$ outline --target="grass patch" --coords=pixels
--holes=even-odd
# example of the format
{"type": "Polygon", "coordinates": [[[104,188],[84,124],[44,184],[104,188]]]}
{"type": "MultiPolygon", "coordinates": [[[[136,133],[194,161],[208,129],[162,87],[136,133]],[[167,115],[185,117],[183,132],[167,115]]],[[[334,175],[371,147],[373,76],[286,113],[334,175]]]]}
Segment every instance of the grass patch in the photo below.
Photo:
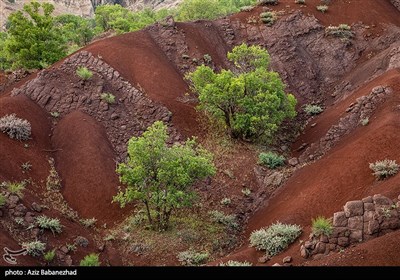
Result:
{"type": "Polygon", "coordinates": [[[316,236],[324,235],[329,236],[332,234],[333,230],[333,226],[331,220],[321,216],[318,217],[312,220],[312,233],[316,236]]]}

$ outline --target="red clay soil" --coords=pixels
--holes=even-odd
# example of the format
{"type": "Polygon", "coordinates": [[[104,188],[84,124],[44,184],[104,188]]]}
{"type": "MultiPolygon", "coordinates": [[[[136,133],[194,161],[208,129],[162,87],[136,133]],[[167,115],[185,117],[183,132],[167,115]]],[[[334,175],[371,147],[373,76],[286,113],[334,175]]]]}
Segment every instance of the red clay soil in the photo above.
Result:
{"type": "Polygon", "coordinates": [[[0,162],[0,181],[5,180],[21,180],[31,178],[35,181],[40,181],[47,177],[49,168],[46,150],[51,149],[51,144],[49,140],[50,130],[50,124],[45,113],[41,108],[28,98],[24,96],[10,97],[4,96],[0,98],[0,116],[15,113],[17,117],[26,119],[31,123],[32,135],[32,139],[23,142],[11,139],[5,134],[0,133],[0,149],[1,153],[0,162]],[[26,174],[22,173],[21,165],[26,162],[30,162],[32,169],[26,174]],[[24,147],[24,144],[28,144],[30,147],[24,147]]]}
{"type": "MultiPolygon", "coordinates": [[[[359,127],[351,134],[343,138],[335,148],[318,161],[302,168],[293,175],[284,186],[280,188],[270,200],[250,218],[245,234],[247,238],[252,231],[267,226],[276,221],[299,224],[305,228],[305,235],[301,238],[304,240],[309,232],[309,227],[312,218],[320,215],[331,217],[333,213],[340,210],[347,201],[360,199],[367,196],[379,193],[392,198],[397,197],[400,192],[400,174],[384,181],[376,181],[368,167],[369,163],[388,158],[400,161],[400,151],[395,143],[400,142],[400,134],[398,133],[400,112],[398,105],[400,101],[400,78],[391,78],[389,84],[394,90],[393,94],[370,119],[370,125],[363,127],[359,127]]],[[[239,257],[246,254],[252,261],[256,261],[254,249],[248,249],[246,244],[238,253],[239,257]]],[[[285,255],[290,253],[298,255],[299,246],[294,245],[285,255]]],[[[370,84],[370,86],[376,86],[381,84],[379,80],[375,85],[370,84]]],[[[272,260],[277,260],[283,256],[279,256],[272,260]]]]}
{"type": "Polygon", "coordinates": [[[338,120],[346,114],[345,110],[348,108],[351,103],[355,102],[357,98],[367,95],[371,92],[372,88],[377,85],[381,85],[396,84],[396,79],[398,79],[400,74],[400,69],[394,69],[389,71],[384,75],[380,76],[368,83],[363,86],[350,96],[342,101],[337,103],[328,110],[310,120],[307,126],[301,136],[297,138],[293,144],[292,149],[294,151],[293,156],[298,157],[302,151],[296,151],[300,146],[305,143],[309,144],[313,143],[317,141],[325,135],[332,125],[336,124],[338,120]],[[312,127],[313,124],[317,124],[312,127]]]}
{"type": "Polygon", "coordinates": [[[183,96],[188,90],[187,86],[179,73],[171,64],[163,52],[145,30],[121,35],[96,42],[84,49],[95,55],[99,55],[105,61],[121,73],[124,78],[131,82],[133,86],[144,89],[145,93],[153,100],[161,103],[167,107],[173,114],[172,121],[183,134],[187,136],[198,135],[198,124],[196,118],[196,113],[192,105],[182,103],[177,99],[183,96]]]}
{"type": "Polygon", "coordinates": [[[200,21],[196,22],[179,22],[175,24],[179,29],[184,31],[185,35],[186,42],[188,46],[189,50],[189,57],[198,57],[198,55],[209,54],[212,58],[215,64],[222,68],[228,68],[228,62],[226,58],[226,54],[230,50],[220,35],[219,31],[213,23],[209,21],[200,21]]]}
{"type": "MultiPolygon", "coordinates": [[[[4,230],[0,228],[0,254],[3,255],[4,253],[3,248],[7,248],[11,250],[20,250],[21,246],[4,230]]],[[[37,260],[34,258],[28,255],[25,256],[21,255],[15,257],[17,263],[14,265],[25,266],[33,266],[38,264],[37,260]]],[[[0,259],[0,266],[9,266],[12,264],[6,263],[2,256],[0,259]]]]}
{"type": "Polygon", "coordinates": [[[247,22],[247,18],[253,15],[257,16],[267,7],[279,12],[283,10],[286,12],[300,9],[304,14],[313,15],[325,26],[334,25],[338,25],[343,23],[350,24],[361,22],[364,24],[369,25],[374,33],[378,33],[382,30],[383,24],[391,24],[400,25],[400,19],[399,12],[390,2],[390,0],[332,0],[326,13],[319,12],[316,8],[316,6],[322,5],[320,0],[307,0],[305,5],[294,4],[294,0],[280,0],[278,5],[274,6],[267,5],[258,7],[250,12],[244,12],[231,16],[232,20],[236,18],[243,22],[247,22]]]}
{"type": "Polygon", "coordinates": [[[57,126],[52,137],[53,147],[57,151],[55,154],[56,162],[56,166],[63,180],[63,194],[69,205],[79,213],[82,218],[90,218],[94,217],[99,220],[99,224],[108,223],[111,225],[122,217],[124,212],[119,207],[116,203],[111,204],[113,196],[117,193],[119,182],[115,170],[116,166],[114,161],[115,157],[114,153],[103,127],[96,122],[91,116],[78,111],[76,111],[63,118],[57,126]]]}

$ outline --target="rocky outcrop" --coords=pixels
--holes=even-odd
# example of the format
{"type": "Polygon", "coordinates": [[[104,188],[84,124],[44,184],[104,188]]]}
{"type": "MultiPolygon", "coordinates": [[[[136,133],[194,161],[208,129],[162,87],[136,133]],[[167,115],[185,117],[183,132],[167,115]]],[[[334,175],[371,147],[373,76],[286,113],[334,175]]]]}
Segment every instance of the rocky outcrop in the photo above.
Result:
{"type": "Polygon", "coordinates": [[[393,231],[400,228],[400,195],[397,202],[396,202],[382,195],[379,194],[367,197],[360,200],[350,201],[345,204],[342,211],[334,213],[332,218],[333,232],[328,236],[324,235],[318,236],[311,234],[310,239],[301,246],[301,255],[305,258],[319,258],[333,251],[336,252],[353,244],[369,240],[393,231]]]}
{"type": "Polygon", "coordinates": [[[400,0],[390,0],[390,1],[400,12],[400,0]]]}
{"type": "MultiPolygon", "coordinates": [[[[125,159],[126,153],[126,142],[133,136],[140,136],[148,126],[157,120],[161,120],[168,124],[171,118],[171,113],[163,106],[150,100],[141,92],[120,76],[119,72],[100,59],[85,51],[81,51],[65,60],[60,66],[41,71],[36,78],[30,81],[20,88],[13,90],[12,95],[25,94],[50,113],[56,120],[63,117],[73,111],[80,110],[92,116],[104,126],[110,141],[117,153],[119,160],[125,159]],[[93,77],[85,81],[77,76],[76,69],[82,66],[86,67],[93,72],[93,77]],[[101,99],[101,95],[107,93],[115,95],[115,102],[110,104],[101,99]]],[[[176,141],[180,139],[179,133],[170,125],[171,140],[176,141]]]]}
{"type": "Polygon", "coordinates": [[[346,115],[341,118],[340,119],[337,124],[333,125],[328,131],[325,136],[320,139],[319,142],[313,143],[300,157],[300,162],[304,162],[315,159],[323,155],[339,142],[340,139],[345,135],[353,131],[356,127],[361,126],[363,122],[368,123],[369,118],[378,106],[383,103],[392,92],[391,88],[384,86],[378,86],[372,89],[369,95],[360,97],[346,109],[346,115]]]}

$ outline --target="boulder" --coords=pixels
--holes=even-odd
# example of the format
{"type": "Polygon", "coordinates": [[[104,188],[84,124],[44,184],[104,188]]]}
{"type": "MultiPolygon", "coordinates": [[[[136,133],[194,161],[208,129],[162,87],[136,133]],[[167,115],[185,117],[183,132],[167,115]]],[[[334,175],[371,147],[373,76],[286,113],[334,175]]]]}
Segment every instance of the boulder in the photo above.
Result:
{"type": "Polygon", "coordinates": [[[38,204],[35,202],[33,202],[31,206],[31,209],[35,211],[40,213],[42,211],[42,207],[38,204]]]}
{"type": "Polygon", "coordinates": [[[347,247],[349,244],[349,238],[347,237],[339,237],[338,240],[338,245],[342,247],[347,247]]]}
{"type": "Polygon", "coordinates": [[[363,238],[363,231],[361,230],[356,230],[351,232],[349,238],[349,242],[352,243],[362,242],[363,238]]]}
{"type": "Polygon", "coordinates": [[[348,228],[351,230],[362,230],[363,228],[363,217],[361,216],[353,216],[355,217],[350,217],[348,220],[348,228]]]}
{"type": "Polygon", "coordinates": [[[363,202],[360,200],[356,201],[350,201],[345,204],[344,209],[344,210],[346,217],[360,216],[363,215],[363,210],[364,212],[363,206],[363,202]]]}
{"type": "Polygon", "coordinates": [[[367,203],[373,203],[373,201],[372,196],[368,196],[368,197],[362,199],[362,200],[364,204],[367,203]]]}
{"type": "Polygon", "coordinates": [[[363,220],[364,218],[364,223],[369,221],[373,220],[375,212],[376,211],[365,211],[364,213],[363,220]]]}
{"type": "Polygon", "coordinates": [[[87,238],[81,236],[77,236],[79,237],[76,237],[74,241],[75,243],[76,244],[82,247],[87,247],[89,244],[89,242],[87,238]]]}
{"type": "Polygon", "coordinates": [[[294,157],[294,158],[289,159],[288,163],[290,164],[288,165],[295,166],[299,164],[299,163],[298,159],[294,157]]]}
{"type": "Polygon", "coordinates": [[[380,194],[377,194],[373,196],[373,201],[375,205],[383,206],[384,205],[391,206],[393,204],[392,200],[391,200],[388,198],[380,194]]]}
{"type": "Polygon", "coordinates": [[[370,235],[377,233],[379,230],[379,222],[376,220],[372,220],[368,222],[368,226],[367,231],[366,233],[370,235]]]}
{"type": "Polygon", "coordinates": [[[291,263],[292,261],[292,257],[290,256],[285,256],[287,257],[283,258],[283,262],[284,264],[287,263],[291,263]]]}
{"type": "Polygon", "coordinates": [[[348,223],[345,212],[341,211],[342,212],[338,212],[334,213],[333,218],[333,226],[336,227],[346,227],[348,223]]]}
{"type": "Polygon", "coordinates": [[[375,211],[375,205],[372,203],[364,203],[364,211],[375,211]]]}

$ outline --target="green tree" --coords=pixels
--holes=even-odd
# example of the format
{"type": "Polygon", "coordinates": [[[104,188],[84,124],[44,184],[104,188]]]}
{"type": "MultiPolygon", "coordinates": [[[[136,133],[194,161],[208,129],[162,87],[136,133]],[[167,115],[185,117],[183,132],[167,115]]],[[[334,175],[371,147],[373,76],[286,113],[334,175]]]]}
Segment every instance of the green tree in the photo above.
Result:
{"type": "Polygon", "coordinates": [[[79,46],[84,46],[91,42],[94,36],[100,31],[96,29],[96,22],[92,19],[86,19],[79,16],[68,14],[57,16],[54,20],[56,25],[62,30],[64,40],[68,43],[72,42],[79,46]]]}
{"type": "Polygon", "coordinates": [[[296,100],[293,95],[285,93],[285,86],[277,72],[268,71],[269,55],[266,50],[258,46],[249,46],[243,44],[234,48],[226,57],[235,65],[234,70],[222,70],[219,74],[209,67],[204,65],[199,66],[195,71],[185,76],[191,83],[191,88],[199,96],[199,108],[218,121],[224,122],[232,137],[250,140],[270,140],[285,118],[293,118],[296,114],[295,108],[296,100]]]}
{"type": "Polygon", "coordinates": [[[59,28],[55,26],[52,14],[54,6],[48,3],[43,3],[33,2],[24,5],[23,12],[19,11],[11,14],[8,19],[9,24],[8,33],[4,48],[6,55],[12,63],[12,68],[18,68],[39,69],[44,68],[66,56],[66,45],[62,37],[62,34],[59,28]]]}
{"type": "Polygon", "coordinates": [[[153,228],[162,231],[168,228],[170,216],[175,209],[191,206],[196,196],[194,191],[190,188],[192,184],[198,180],[215,174],[215,168],[212,162],[212,155],[196,144],[194,139],[189,139],[183,144],[175,144],[169,147],[166,143],[168,138],[167,127],[162,122],[158,121],[148,128],[140,138],[132,137],[128,143],[128,158],[126,163],[122,163],[118,165],[117,172],[120,176],[120,181],[127,186],[125,190],[118,193],[113,199],[114,202],[119,202],[122,207],[134,201],[140,201],[144,204],[147,214],[148,221],[153,228]]]}

